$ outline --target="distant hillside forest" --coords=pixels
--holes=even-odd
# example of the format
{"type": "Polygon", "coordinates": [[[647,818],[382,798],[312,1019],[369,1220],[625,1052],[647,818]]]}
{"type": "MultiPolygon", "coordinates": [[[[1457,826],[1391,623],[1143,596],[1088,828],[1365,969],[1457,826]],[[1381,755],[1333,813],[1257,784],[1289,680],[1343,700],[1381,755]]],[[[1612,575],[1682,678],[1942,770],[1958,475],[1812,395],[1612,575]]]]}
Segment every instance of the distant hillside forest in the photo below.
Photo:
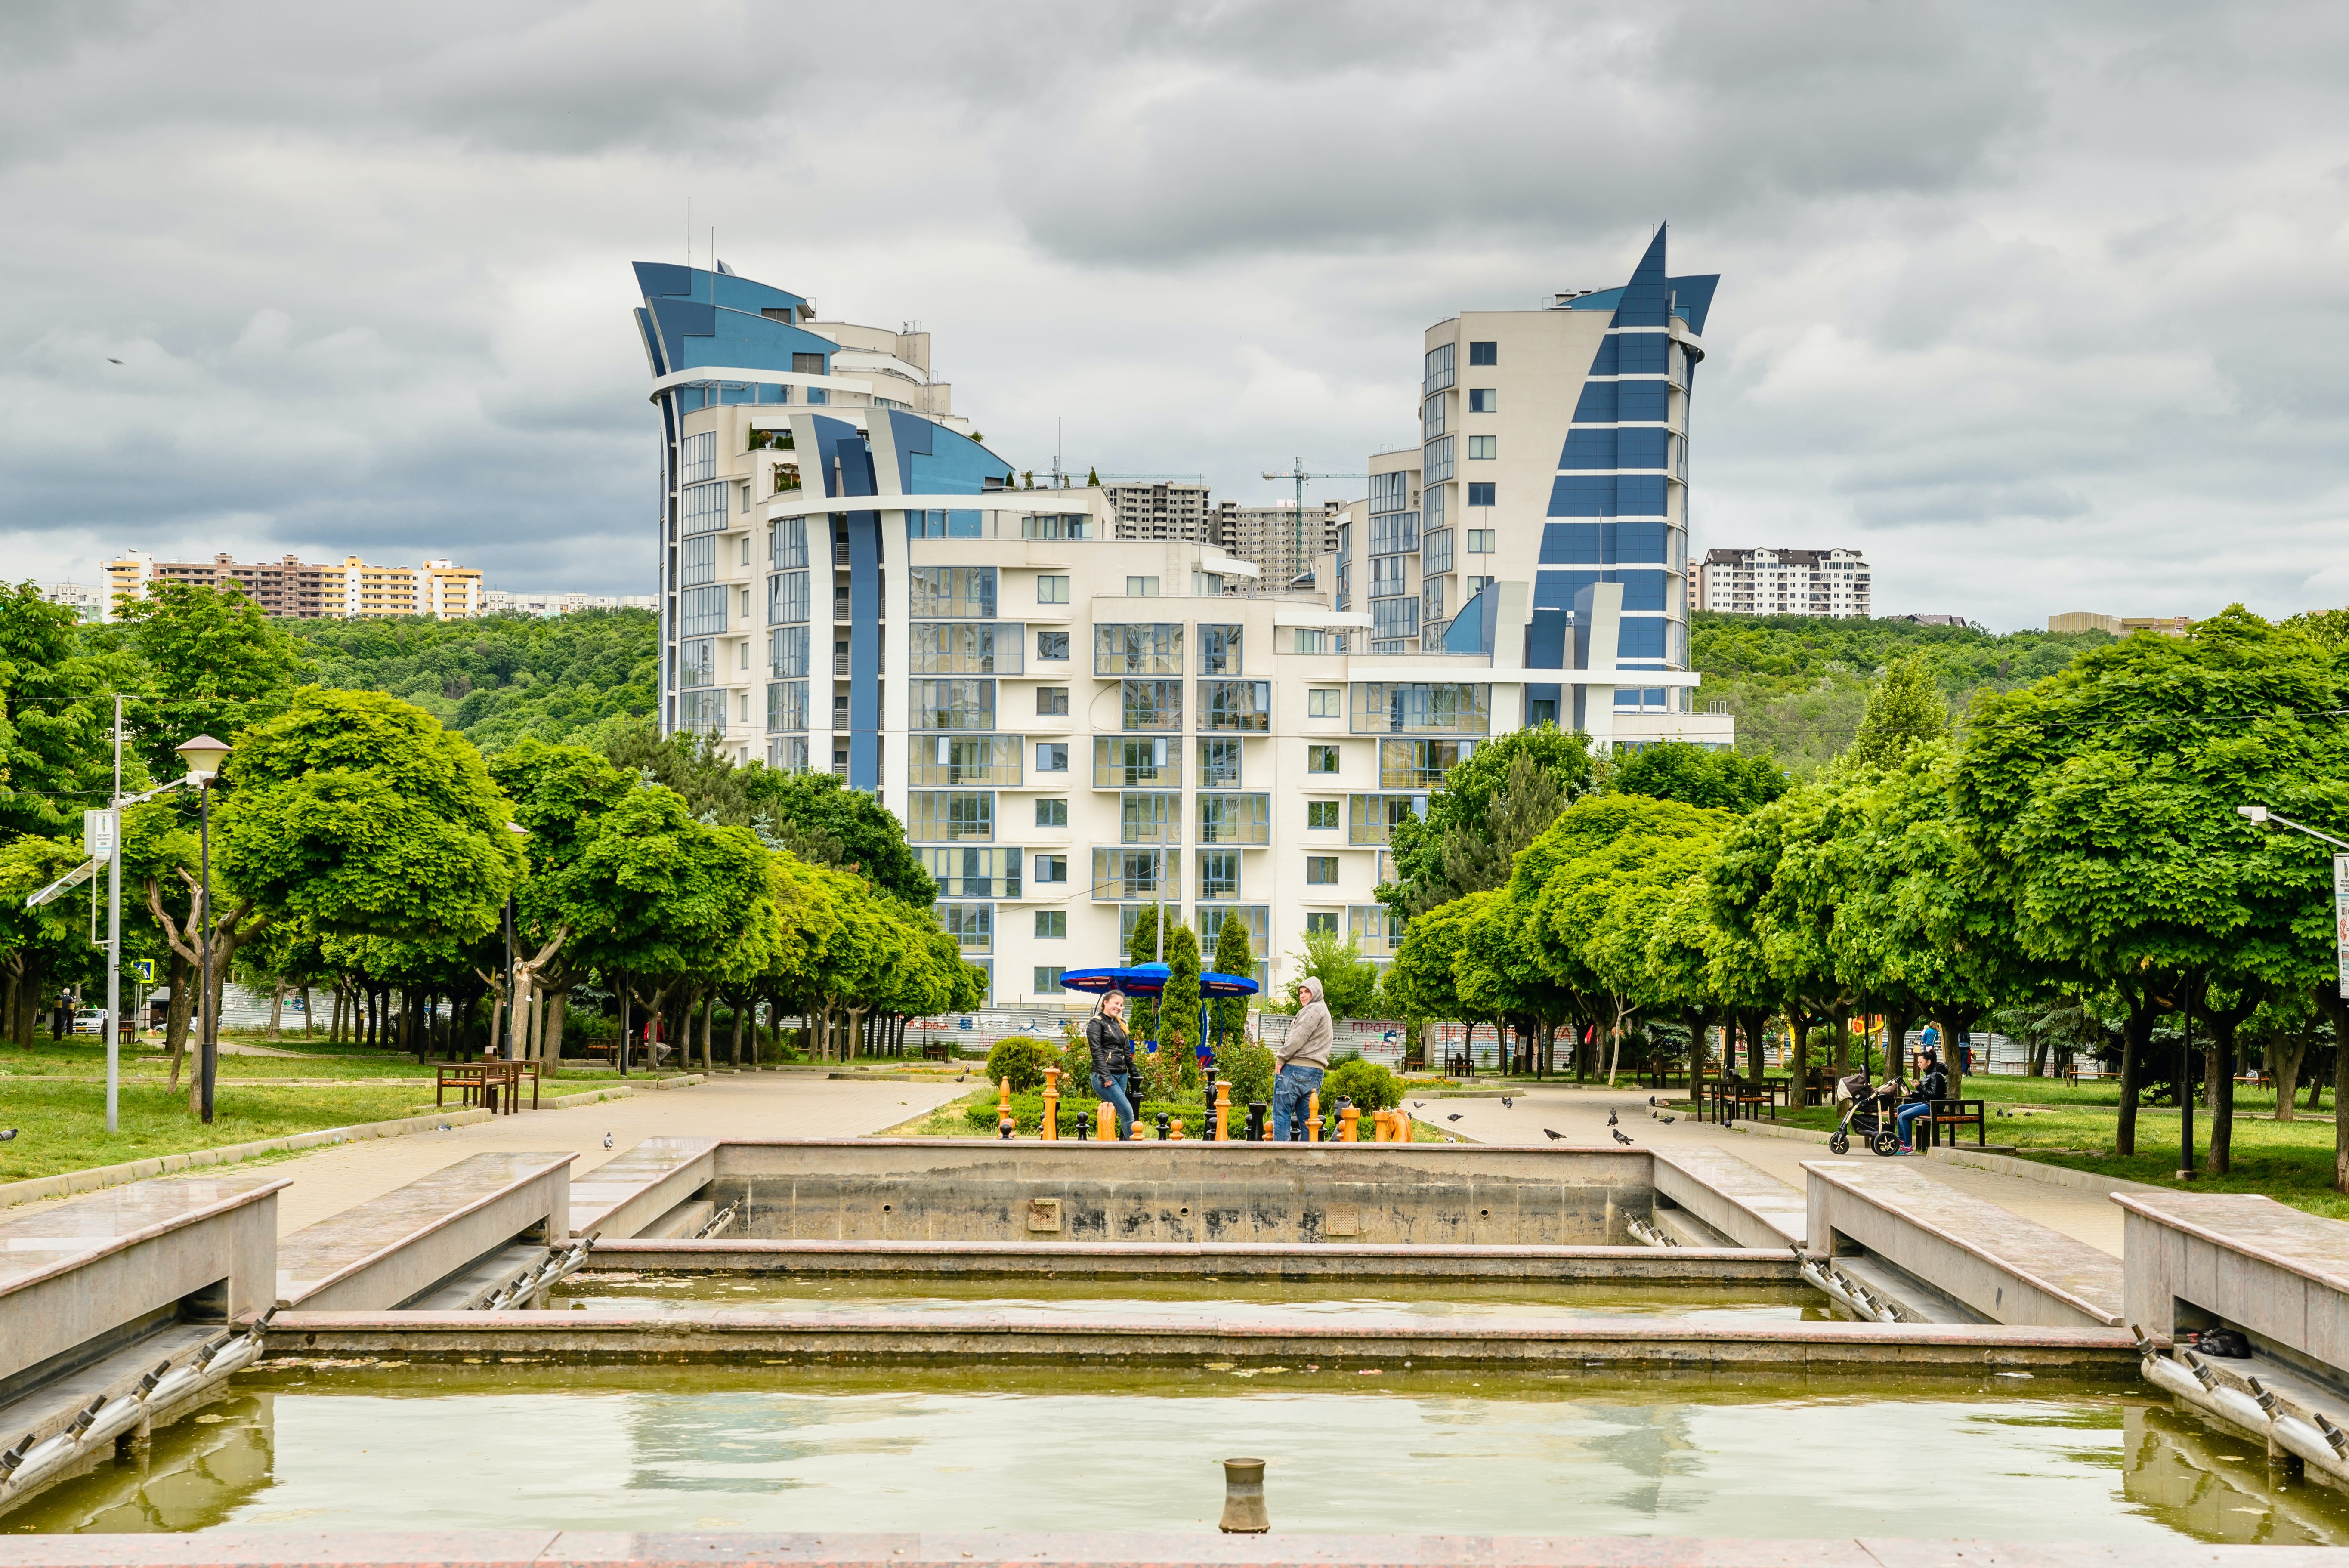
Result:
{"type": "Polygon", "coordinates": [[[470,621],[415,619],[289,622],[323,686],[389,693],[426,709],[487,752],[502,749],[527,736],[605,748],[606,739],[654,713],[657,681],[657,622],[651,611],[585,610],[551,618],[504,613],[470,621]]]}
{"type": "Polygon", "coordinates": [[[1691,617],[1691,664],[1705,679],[1696,696],[1700,704],[1725,701],[1737,720],[1739,751],[1769,754],[1797,773],[1824,762],[1846,749],[1857,733],[1869,686],[1889,665],[1911,653],[1924,656],[1957,719],[1979,691],[2009,691],[2064,669],[2082,652],[2111,641],[2106,633],[2056,634],[2031,631],[1994,634],[1978,626],[1922,625],[1898,620],[1744,615],[1701,611],[1691,617]]]}

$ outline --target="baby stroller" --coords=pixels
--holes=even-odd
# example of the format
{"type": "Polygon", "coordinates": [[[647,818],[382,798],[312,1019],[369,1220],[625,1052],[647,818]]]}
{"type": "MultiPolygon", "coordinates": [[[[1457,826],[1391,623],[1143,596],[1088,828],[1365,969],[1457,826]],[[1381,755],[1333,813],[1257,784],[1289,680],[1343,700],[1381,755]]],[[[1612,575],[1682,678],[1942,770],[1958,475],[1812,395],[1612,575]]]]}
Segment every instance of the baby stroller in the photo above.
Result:
{"type": "Polygon", "coordinates": [[[1897,1155],[1900,1145],[1894,1112],[1906,1088],[1898,1078],[1873,1087],[1865,1072],[1837,1079],[1834,1092],[1834,1102],[1841,1108],[1841,1117],[1827,1143],[1832,1153],[1841,1156],[1848,1151],[1853,1133],[1857,1133],[1872,1151],[1882,1158],[1897,1155]]]}

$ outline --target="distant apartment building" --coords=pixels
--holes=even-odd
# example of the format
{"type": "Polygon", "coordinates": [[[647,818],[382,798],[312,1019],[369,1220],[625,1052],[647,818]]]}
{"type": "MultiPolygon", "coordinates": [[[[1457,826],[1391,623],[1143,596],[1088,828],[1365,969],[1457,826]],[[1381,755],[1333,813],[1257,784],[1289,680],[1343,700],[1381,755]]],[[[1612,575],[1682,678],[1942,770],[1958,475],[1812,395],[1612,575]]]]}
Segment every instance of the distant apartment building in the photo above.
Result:
{"type": "Polygon", "coordinates": [[[44,596],[48,603],[69,606],[75,610],[79,621],[87,623],[103,620],[105,599],[99,591],[86,584],[61,581],[52,584],[44,596]]]}
{"type": "Polygon", "coordinates": [[[290,553],[274,562],[237,562],[224,552],[205,562],[160,562],[135,549],[105,564],[108,580],[103,618],[113,619],[121,603],[147,597],[152,583],[175,581],[216,588],[233,581],[267,615],[288,619],[360,618],[423,615],[444,619],[471,619],[483,613],[481,573],[444,559],[427,560],[421,567],[372,565],[353,554],[339,563],[306,563],[290,553]]]}
{"type": "Polygon", "coordinates": [[[1114,538],[1122,540],[1218,543],[1219,515],[1211,504],[1209,486],[1203,476],[1151,476],[1147,478],[1114,478],[1100,487],[1114,511],[1114,538]]]}
{"type": "Polygon", "coordinates": [[[2047,624],[2050,633],[2069,634],[2100,631],[2117,636],[2147,633],[2179,637],[2186,636],[2196,623],[2194,618],[2181,615],[2147,617],[2120,617],[2088,612],[2073,612],[2051,615],[2047,624]]]}
{"type": "Polygon", "coordinates": [[[1216,530],[1212,538],[1232,557],[1256,564],[1261,573],[1260,582],[1268,588],[1284,589],[1312,572],[1316,557],[1334,552],[1346,502],[1326,500],[1318,503],[1307,502],[1305,521],[1300,528],[1296,502],[1290,500],[1251,508],[1228,500],[1216,508],[1216,530]]]}
{"type": "Polygon", "coordinates": [[[1870,569],[1858,552],[1840,549],[1816,550],[1754,548],[1710,550],[1689,579],[1690,609],[1756,615],[1806,615],[1838,618],[1870,615],[1870,569]]]}
{"type": "Polygon", "coordinates": [[[549,618],[592,609],[657,611],[657,595],[599,595],[574,593],[531,593],[489,590],[482,593],[482,614],[512,613],[549,618]]]}

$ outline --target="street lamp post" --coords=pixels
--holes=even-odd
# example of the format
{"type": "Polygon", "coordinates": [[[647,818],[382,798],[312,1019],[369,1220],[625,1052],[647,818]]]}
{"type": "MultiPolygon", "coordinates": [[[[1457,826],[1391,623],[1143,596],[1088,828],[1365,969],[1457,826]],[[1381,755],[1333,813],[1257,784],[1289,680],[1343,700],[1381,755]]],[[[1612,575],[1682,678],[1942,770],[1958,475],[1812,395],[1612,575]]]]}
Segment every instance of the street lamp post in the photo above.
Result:
{"type": "Polygon", "coordinates": [[[207,1125],[213,1122],[217,1054],[217,1020],[213,996],[212,965],[212,919],[209,847],[209,802],[212,785],[231,747],[207,735],[201,735],[175,748],[187,763],[189,779],[198,787],[200,797],[201,914],[199,927],[200,1046],[199,1065],[201,1120],[207,1125]]]}

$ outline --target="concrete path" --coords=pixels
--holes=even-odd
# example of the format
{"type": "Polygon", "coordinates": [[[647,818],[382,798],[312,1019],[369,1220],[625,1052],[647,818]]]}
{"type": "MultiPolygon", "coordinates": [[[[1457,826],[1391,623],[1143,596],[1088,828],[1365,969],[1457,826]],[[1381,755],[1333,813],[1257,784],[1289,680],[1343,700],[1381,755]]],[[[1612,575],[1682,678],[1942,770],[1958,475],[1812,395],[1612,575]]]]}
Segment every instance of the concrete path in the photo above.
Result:
{"type": "MultiPolygon", "coordinates": [[[[1670,1127],[1650,1118],[1649,1088],[1625,1084],[1615,1089],[1545,1087],[1513,1095],[1514,1108],[1505,1108],[1498,1099],[1421,1099],[1414,1115],[1487,1144],[1546,1144],[1545,1128],[1560,1132],[1572,1143],[1609,1145],[1607,1118],[1612,1109],[1623,1132],[1642,1146],[1662,1149],[1713,1147],[1735,1156],[1800,1190],[1806,1184],[1802,1161],[1832,1158],[1824,1144],[1724,1129],[1675,1111],[1670,1127]]],[[[1893,1162],[2118,1257],[2122,1248],[2122,1211],[2106,1196],[1920,1158],[1901,1158],[1893,1162]]]]}
{"type": "Polygon", "coordinates": [[[719,1076],[697,1087],[652,1091],[579,1108],[523,1112],[452,1130],[338,1145],[264,1167],[269,1174],[294,1181],[278,1198],[279,1234],[289,1233],[480,1152],[576,1150],[573,1180],[650,1137],[668,1135],[814,1138],[861,1136],[882,1130],[970,1091],[970,1084],[835,1080],[807,1074],[768,1073],[719,1076]],[[602,1146],[607,1131],[614,1137],[610,1150],[602,1146]]]}

